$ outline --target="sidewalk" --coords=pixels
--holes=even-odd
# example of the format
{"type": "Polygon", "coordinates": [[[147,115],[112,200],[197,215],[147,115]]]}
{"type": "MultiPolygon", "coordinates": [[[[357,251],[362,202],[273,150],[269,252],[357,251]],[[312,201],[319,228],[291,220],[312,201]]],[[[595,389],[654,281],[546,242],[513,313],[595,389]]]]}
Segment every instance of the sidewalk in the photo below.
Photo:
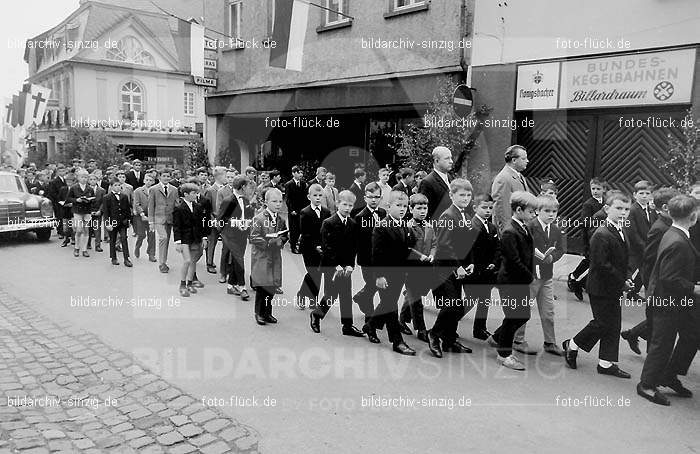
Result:
{"type": "Polygon", "coordinates": [[[128,355],[110,347],[94,335],[65,323],[55,323],[8,294],[0,287],[0,454],[16,452],[29,453],[46,453],[55,451],[97,453],[111,452],[128,453],[200,453],[258,452],[258,436],[254,431],[211,407],[204,407],[201,402],[141,367],[128,355]]]}

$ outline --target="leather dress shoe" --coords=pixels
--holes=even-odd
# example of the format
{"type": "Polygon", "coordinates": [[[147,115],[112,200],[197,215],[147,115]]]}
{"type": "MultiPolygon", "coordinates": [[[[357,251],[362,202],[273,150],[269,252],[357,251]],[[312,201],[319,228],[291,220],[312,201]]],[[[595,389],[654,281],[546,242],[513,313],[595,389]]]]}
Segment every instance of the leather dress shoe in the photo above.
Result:
{"type": "Polygon", "coordinates": [[[67,247],[67,246],[70,242],[68,239],[67,241],[63,241],[61,245],[61,247],[67,247]]]}
{"type": "Polygon", "coordinates": [[[405,335],[412,335],[413,333],[409,326],[404,322],[400,320],[399,321],[399,325],[401,333],[405,335]]]}
{"type": "Polygon", "coordinates": [[[189,297],[190,295],[190,293],[187,288],[188,287],[182,286],[180,287],[179,288],[179,292],[180,296],[185,297],[189,297]]]}
{"type": "Polygon", "coordinates": [[[680,380],[676,377],[665,381],[660,385],[671,389],[680,397],[687,398],[691,398],[693,395],[692,391],[684,387],[680,380]]]}
{"type": "Polygon", "coordinates": [[[119,261],[116,259],[112,259],[111,261],[112,265],[119,265],[119,261]]]}
{"type": "Polygon", "coordinates": [[[74,249],[73,253],[74,257],[78,257],[80,256],[80,252],[79,249],[74,249]]]}
{"type": "Polygon", "coordinates": [[[207,265],[206,268],[208,273],[212,274],[216,274],[217,272],[216,266],[214,265],[207,265]]]}
{"type": "Polygon", "coordinates": [[[167,265],[162,264],[160,265],[159,266],[159,271],[162,273],[168,273],[169,271],[169,267],[167,267],[167,265]]]}
{"type": "Polygon", "coordinates": [[[411,356],[415,356],[416,352],[416,351],[409,347],[406,343],[402,342],[397,344],[393,345],[393,351],[403,355],[411,356]]]}
{"type": "Polygon", "coordinates": [[[103,252],[103,248],[102,250],[101,246],[95,246],[95,252],[103,252]]]}
{"type": "Polygon", "coordinates": [[[367,336],[368,340],[372,343],[380,343],[380,339],[377,337],[376,330],[367,324],[365,324],[362,328],[362,332],[363,332],[368,335],[367,336]]]}
{"type": "Polygon", "coordinates": [[[90,257],[90,254],[86,251],[85,250],[82,254],[83,257],[90,257]]]}
{"type": "Polygon", "coordinates": [[[187,285],[186,287],[190,294],[194,294],[198,293],[198,292],[197,288],[192,285],[187,285]]]}
{"type": "Polygon", "coordinates": [[[227,280],[226,276],[220,276],[218,280],[219,283],[226,283],[227,281],[227,280]]]}
{"type": "Polygon", "coordinates": [[[550,344],[546,343],[544,345],[544,351],[551,354],[558,356],[564,356],[564,351],[557,345],[553,343],[550,344]]]}
{"type": "Polygon", "coordinates": [[[310,315],[310,324],[311,330],[315,333],[320,333],[320,317],[315,314],[312,312],[310,315]]]}
{"type": "Polygon", "coordinates": [[[228,288],[227,286],[227,294],[233,295],[236,296],[240,296],[241,292],[236,287],[228,288]]]}
{"type": "Polygon", "coordinates": [[[644,387],[641,383],[638,383],[636,387],[638,395],[654,403],[665,406],[670,406],[670,401],[656,388],[648,388],[644,387]]]}
{"type": "Polygon", "coordinates": [[[255,320],[258,325],[266,325],[266,323],[265,318],[257,314],[255,314],[255,320]]]}
{"type": "Polygon", "coordinates": [[[440,343],[440,339],[430,331],[428,331],[428,342],[429,348],[431,352],[435,357],[439,358],[443,358],[443,353],[441,349],[440,343]]]}
{"type": "Polygon", "coordinates": [[[342,326],[342,334],[346,336],[357,337],[364,337],[364,333],[356,328],[356,327],[352,325],[342,326]]]}
{"type": "Polygon", "coordinates": [[[474,338],[482,340],[486,340],[492,335],[488,330],[484,329],[478,329],[473,331],[473,336],[474,338]]]}
{"type": "Polygon", "coordinates": [[[615,364],[607,368],[604,368],[599,365],[597,367],[597,372],[600,374],[613,376],[619,378],[623,378],[627,379],[632,378],[630,374],[622,370],[615,364]]]}
{"type": "Polygon", "coordinates": [[[272,324],[276,324],[278,321],[273,315],[269,314],[264,317],[265,322],[268,323],[272,324]]]}
{"type": "Polygon", "coordinates": [[[240,293],[240,296],[243,301],[245,301],[249,300],[249,296],[250,297],[246,289],[242,289],[240,293]]]}
{"type": "Polygon", "coordinates": [[[577,354],[578,352],[569,348],[570,342],[569,338],[562,343],[562,347],[564,351],[564,355],[566,363],[571,369],[577,369],[577,354]]]}
{"type": "Polygon", "coordinates": [[[529,355],[533,355],[537,354],[538,351],[535,349],[530,347],[528,343],[525,341],[521,342],[514,342],[512,346],[513,350],[517,351],[521,353],[529,355]]]}
{"type": "Polygon", "coordinates": [[[131,261],[128,258],[124,260],[124,265],[127,267],[132,267],[133,265],[131,261]]]}
{"type": "Polygon", "coordinates": [[[627,341],[631,350],[636,354],[641,355],[641,351],[639,347],[639,343],[638,338],[631,333],[630,330],[623,330],[620,334],[623,339],[627,341]]]}
{"type": "Polygon", "coordinates": [[[193,280],[191,284],[193,287],[198,288],[202,288],[205,286],[201,281],[197,280],[193,280]]]}
{"type": "Polygon", "coordinates": [[[429,342],[427,330],[418,330],[416,334],[417,339],[418,339],[424,342],[429,342]]]}
{"type": "Polygon", "coordinates": [[[443,346],[443,351],[455,353],[472,353],[472,349],[460,343],[459,341],[455,340],[451,345],[447,346],[443,346]]]}

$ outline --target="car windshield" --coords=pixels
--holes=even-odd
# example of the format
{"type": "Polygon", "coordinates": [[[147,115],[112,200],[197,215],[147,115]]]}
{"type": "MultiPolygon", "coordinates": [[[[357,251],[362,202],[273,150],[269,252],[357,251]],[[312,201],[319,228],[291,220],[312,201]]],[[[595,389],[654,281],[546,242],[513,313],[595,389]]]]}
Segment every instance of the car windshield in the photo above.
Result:
{"type": "Polygon", "coordinates": [[[26,192],[26,191],[20,177],[18,175],[6,174],[4,175],[0,175],[0,192],[26,192]]]}

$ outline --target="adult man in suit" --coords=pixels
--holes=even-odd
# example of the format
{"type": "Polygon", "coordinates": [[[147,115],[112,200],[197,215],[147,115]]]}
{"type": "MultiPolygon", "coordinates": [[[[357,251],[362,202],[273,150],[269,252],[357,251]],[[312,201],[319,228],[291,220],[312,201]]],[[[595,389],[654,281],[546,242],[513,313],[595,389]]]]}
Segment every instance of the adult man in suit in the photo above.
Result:
{"type": "Polygon", "coordinates": [[[357,168],[354,172],[354,180],[350,187],[348,188],[356,197],[354,205],[351,212],[350,211],[350,216],[354,218],[366,205],[365,198],[364,199],[365,192],[364,187],[364,183],[366,179],[366,172],[362,168],[357,168]]]}
{"type": "Polygon", "coordinates": [[[132,162],[132,169],[125,173],[126,182],[131,185],[133,189],[135,189],[144,185],[144,177],[145,173],[142,169],[142,162],[138,159],[134,159],[132,162]]]}
{"type": "MultiPolygon", "coordinates": [[[[65,179],[66,169],[63,164],[58,164],[56,171],[57,176],[49,183],[48,188],[47,196],[51,201],[55,210],[59,205],[60,198],[59,196],[61,189],[67,186],[65,179]]],[[[63,238],[64,227],[63,224],[62,216],[60,216],[58,221],[57,230],[59,234],[59,238],[63,238]]]]}
{"type": "Polygon", "coordinates": [[[227,294],[238,296],[244,301],[249,299],[249,294],[245,287],[245,276],[244,257],[252,220],[255,215],[254,209],[250,203],[250,198],[254,195],[255,183],[244,176],[238,175],[232,181],[233,194],[222,201],[216,220],[216,224],[221,227],[221,234],[223,242],[222,255],[230,257],[230,266],[225,267],[229,270],[228,277],[227,294]]]}
{"type": "MultiPolygon", "coordinates": [[[[204,197],[208,200],[212,207],[212,214],[215,220],[218,217],[217,202],[218,191],[226,184],[226,168],[222,166],[216,166],[213,170],[214,183],[205,190],[204,197]]],[[[207,240],[206,255],[206,264],[207,272],[215,275],[217,271],[214,262],[214,258],[217,241],[221,230],[218,225],[213,225],[207,240]]]]}
{"type": "Polygon", "coordinates": [[[128,196],[121,194],[121,182],[115,178],[111,181],[110,188],[110,193],[104,197],[102,210],[104,218],[104,225],[109,234],[110,244],[110,256],[112,265],[119,265],[116,254],[116,241],[118,236],[120,237],[125,267],[131,267],[132,265],[129,256],[128,242],[126,233],[131,217],[131,207],[128,196]]]}
{"type": "Polygon", "coordinates": [[[652,326],[651,340],[639,383],[636,388],[639,395],[655,403],[662,405],[670,405],[668,399],[660,393],[657,386],[671,387],[680,397],[692,397],[692,392],[684,387],[677,375],[685,375],[699,346],[697,327],[693,326],[692,307],[693,303],[695,250],[691,243],[689,230],[697,221],[696,201],[691,197],[679,194],[668,202],[669,213],[673,221],[672,225],[664,235],[659,246],[656,262],[651,274],[648,289],[651,296],[648,301],[652,326]],[[678,333],[678,343],[674,344],[678,333]]]}
{"type": "Polygon", "coordinates": [[[172,217],[174,206],[178,198],[178,193],[177,188],[170,184],[171,169],[163,169],[159,174],[159,183],[151,187],[149,191],[148,204],[148,210],[149,229],[155,232],[158,239],[159,271],[166,274],[170,270],[167,264],[168,250],[172,228],[173,219],[172,217]]]}
{"type": "Polygon", "coordinates": [[[510,205],[510,195],[516,191],[529,191],[527,184],[521,172],[526,169],[528,162],[527,153],[524,147],[516,144],[508,147],[504,155],[505,165],[493,181],[491,190],[491,194],[494,201],[494,205],[493,222],[501,232],[509,223],[512,215],[510,205]]]}
{"type": "Polygon", "coordinates": [[[620,191],[610,191],[607,196],[605,208],[607,215],[606,223],[598,227],[591,238],[590,249],[591,264],[587,282],[587,286],[593,318],[575,337],[564,341],[562,345],[565,352],[565,359],[568,366],[573,369],[577,368],[576,358],[579,348],[589,352],[600,340],[598,373],[621,378],[631,378],[630,374],[620,369],[617,365],[619,350],[619,339],[621,323],[621,298],[624,291],[633,289],[633,283],[628,277],[628,240],[622,227],[630,212],[630,198],[620,191]]]}
{"type": "Polygon", "coordinates": [[[302,284],[296,295],[297,299],[296,305],[300,309],[305,309],[305,299],[310,298],[314,307],[318,296],[322,273],[320,268],[322,247],[321,242],[321,228],[323,221],[331,216],[330,211],[322,206],[323,190],[319,184],[314,183],[308,187],[308,197],[310,204],[300,211],[301,251],[306,271],[302,284]]]}
{"type": "Polygon", "coordinates": [[[308,202],[305,183],[302,180],[303,172],[301,168],[296,165],[292,167],[292,179],[285,184],[285,191],[286,203],[288,211],[288,223],[290,231],[290,246],[292,253],[299,254],[298,246],[299,232],[299,213],[305,207],[308,202]]]}
{"type": "Polygon", "coordinates": [[[438,219],[444,210],[448,208],[452,203],[449,194],[449,185],[450,181],[448,173],[453,167],[452,153],[449,148],[443,146],[439,146],[434,148],[432,152],[433,166],[433,170],[423,179],[422,179],[418,188],[418,192],[423,194],[427,197],[429,202],[428,210],[428,219],[433,220],[438,219]]]}

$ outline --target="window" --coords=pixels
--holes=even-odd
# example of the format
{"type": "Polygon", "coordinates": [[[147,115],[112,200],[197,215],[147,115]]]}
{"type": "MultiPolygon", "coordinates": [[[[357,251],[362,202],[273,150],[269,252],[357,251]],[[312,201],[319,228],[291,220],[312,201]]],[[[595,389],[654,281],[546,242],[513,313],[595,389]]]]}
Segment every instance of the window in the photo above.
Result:
{"type": "Polygon", "coordinates": [[[242,1],[231,1],[228,5],[228,14],[229,18],[228,27],[228,34],[232,37],[236,38],[240,38],[241,34],[241,23],[242,1]]]}
{"type": "Polygon", "coordinates": [[[193,92],[184,92],[184,114],[186,115],[195,116],[195,97],[193,92]]]}
{"type": "Polygon", "coordinates": [[[385,19],[387,19],[408,14],[416,13],[422,11],[427,11],[429,8],[429,2],[422,0],[389,0],[389,11],[383,15],[385,19]]]}
{"type": "Polygon", "coordinates": [[[140,42],[134,36],[129,36],[122,39],[117,42],[117,47],[107,49],[106,58],[110,60],[144,65],[153,66],[154,62],[153,56],[148,52],[144,50],[140,42]]]}
{"type": "Polygon", "coordinates": [[[122,118],[127,118],[132,120],[144,118],[136,113],[143,113],[143,91],[139,84],[130,80],[123,85],[120,92],[121,100],[121,107],[122,118]]]}
{"type": "Polygon", "coordinates": [[[326,0],[326,6],[329,10],[325,10],[325,24],[329,25],[346,22],[350,19],[336,12],[348,14],[348,0],[326,0]]]}
{"type": "Polygon", "coordinates": [[[398,10],[403,8],[407,8],[421,5],[425,4],[425,0],[393,0],[393,4],[394,10],[398,10]]]}

